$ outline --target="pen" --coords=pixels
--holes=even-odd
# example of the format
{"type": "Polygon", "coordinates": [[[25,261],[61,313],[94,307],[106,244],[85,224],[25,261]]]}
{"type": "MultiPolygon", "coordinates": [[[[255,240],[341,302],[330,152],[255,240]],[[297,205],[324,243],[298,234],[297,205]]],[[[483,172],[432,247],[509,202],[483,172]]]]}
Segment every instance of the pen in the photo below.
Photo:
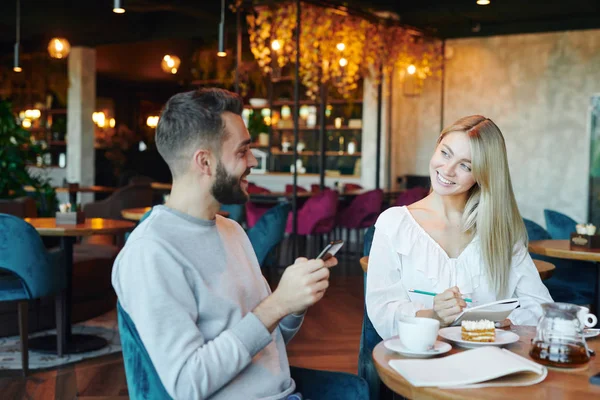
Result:
{"type": "MultiPolygon", "coordinates": [[[[414,293],[431,296],[435,296],[438,294],[436,293],[430,292],[412,289],[410,289],[407,291],[414,293]]],[[[470,303],[472,303],[472,299],[468,298],[463,298],[464,301],[470,303]]]]}

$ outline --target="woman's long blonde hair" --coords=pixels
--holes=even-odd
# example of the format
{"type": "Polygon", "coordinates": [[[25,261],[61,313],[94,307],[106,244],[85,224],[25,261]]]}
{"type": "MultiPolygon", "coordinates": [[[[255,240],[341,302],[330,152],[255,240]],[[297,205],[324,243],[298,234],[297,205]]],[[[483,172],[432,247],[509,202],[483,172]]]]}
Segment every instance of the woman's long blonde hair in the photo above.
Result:
{"type": "Polygon", "coordinates": [[[438,145],[445,135],[451,132],[465,132],[469,137],[472,159],[472,173],[476,183],[470,191],[463,214],[463,225],[465,232],[471,231],[480,237],[483,260],[488,271],[489,283],[499,297],[506,296],[510,269],[516,243],[527,245],[527,233],[514,196],[507,159],[505,141],[499,128],[490,119],[477,115],[462,118],[443,130],[438,140],[438,145]]]}

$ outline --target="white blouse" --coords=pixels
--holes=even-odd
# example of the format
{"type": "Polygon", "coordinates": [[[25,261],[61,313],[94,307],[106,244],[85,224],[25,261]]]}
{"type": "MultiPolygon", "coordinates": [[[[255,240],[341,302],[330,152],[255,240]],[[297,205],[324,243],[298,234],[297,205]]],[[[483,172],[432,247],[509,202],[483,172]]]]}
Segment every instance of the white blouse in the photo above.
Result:
{"type": "MultiPolygon", "coordinates": [[[[418,310],[433,309],[433,296],[409,293],[409,289],[440,293],[456,285],[465,297],[473,299],[474,303],[479,305],[498,300],[495,291],[489,286],[487,273],[482,257],[479,237],[476,235],[459,256],[451,259],[440,245],[419,225],[406,207],[392,207],[381,214],[377,220],[375,233],[369,257],[369,266],[367,275],[366,296],[367,313],[374,327],[383,339],[397,335],[397,321],[400,316],[415,316],[418,310]]],[[[524,245],[520,244],[516,246],[510,270],[508,288],[509,298],[518,298],[521,306],[510,314],[509,319],[516,325],[536,325],[543,312],[540,304],[553,301],[524,245]]]]}

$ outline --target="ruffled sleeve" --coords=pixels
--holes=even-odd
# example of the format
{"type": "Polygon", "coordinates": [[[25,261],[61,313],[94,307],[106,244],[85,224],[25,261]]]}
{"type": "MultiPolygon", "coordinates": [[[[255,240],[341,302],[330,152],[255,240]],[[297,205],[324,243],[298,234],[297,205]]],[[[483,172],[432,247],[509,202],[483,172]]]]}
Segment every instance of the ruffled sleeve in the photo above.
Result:
{"type": "Polygon", "coordinates": [[[410,227],[407,223],[405,211],[400,207],[393,207],[381,214],[376,223],[376,228],[369,258],[369,267],[367,275],[366,300],[367,313],[373,325],[381,337],[385,339],[397,335],[397,321],[400,316],[414,316],[418,310],[425,309],[423,305],[411,302],[406,289],[403,285],[402,280],[403,272],[401,254],[409,254],[415,241],[411,237],[410,227]],[[397,240],[400,236],[401,240],[397,240]]]}
{"type": "Polygon", "coordinates": [[[515,297],[519,299],[520,307],[513,311],[508,317],[514,325],[536,325],[541,317],[543,312],[541,304],[553,301],[546,286],[542,282],[536,267],[526,248],[523,244],[518,244],[512,261],[510,279],[509,283],[511,287],[515,287],[514,292],[511,297],[515,297]]]}

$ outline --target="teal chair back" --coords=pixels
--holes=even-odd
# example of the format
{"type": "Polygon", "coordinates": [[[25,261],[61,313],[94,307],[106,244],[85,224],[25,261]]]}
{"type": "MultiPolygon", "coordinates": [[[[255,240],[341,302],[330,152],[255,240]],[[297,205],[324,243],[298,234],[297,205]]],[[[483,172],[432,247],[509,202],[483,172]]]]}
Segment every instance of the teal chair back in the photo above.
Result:
{"type": "Polygon", "coordinates": [[[547,240],[552,239],[551,235],[541,226],[533,221],[523,218],[523,221],[525,225],[528,236],[528,241],[547,240]]]}
{"type": "Polygon", "coordinates": [[[48,253],[36,229],[20,218],[7,214],[0,214],[0,270],[11,272],[0,276],[0,300],[18,300],[33,299],[56,294],[66,287],[66,273],[61,252],[48,253]]]}
{"type": "Polygon", "coordinates": [[[119,330],[129,396],[130,400],[158,400],[171,399],[163,385],[140,338],[133,322],[129,316],[122,308],[118,301],[117,308],[119,330]]]}
{"type": "Polygon", "coordinates": [[[247,231],[248,236],[255,252],[260,266],[263,267],[267,257],[271,252],[284,238],[287,220],[291,207],[290,203],[282,203],[270,209],[263,215],[260,218],[254,226],[247,231]]]}
{"type": "Polygon", "coordinates": [[[566,215],[556,211],[545,209],[544,212],[545,219],[548,232],[553,239],[558,240],[566,240],[570,239],[570,234],[576,231],[576,221],[566,215]]]}
{"type": "Polygon", "coordinates": [[[224,211],[227,211],[229,214],[228,218],[229,218],[237,222],[241,225],[243,221],[245,208],[243,204],[222,204],[220,209],[224,211]]]}
{"type": "MultiPolygon", "coordinates": [[[[358,375],[368,383],[370,399],[377,399],[391,397],[391,394],[382,383],[379,377],[372,359],[372,353],[375,346],[383,340],[379,335],[372,324],[368,316],[365,304],[359,352],[359,356],[358,375]]],[[[375,226],[371,226],[366,232],[364,236],[363,255],[368,256],[370,252],[372,242],[375,230],[375,226]]],[[[366,292],[366,283],[367,275],[365,272],[364,276],[365,294],[366,292]]]]}

